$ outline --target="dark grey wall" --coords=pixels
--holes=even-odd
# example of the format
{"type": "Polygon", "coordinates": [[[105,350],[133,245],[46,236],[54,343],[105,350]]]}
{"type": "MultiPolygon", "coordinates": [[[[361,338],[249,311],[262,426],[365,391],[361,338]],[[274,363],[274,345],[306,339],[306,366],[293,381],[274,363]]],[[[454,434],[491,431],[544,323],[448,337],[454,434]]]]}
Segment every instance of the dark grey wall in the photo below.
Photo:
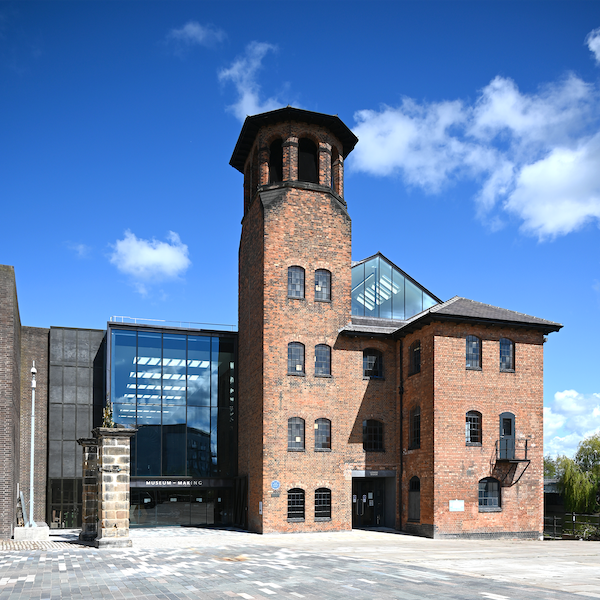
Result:
{"type": "Polygon", "coordinates": [[[105,330],[78,329],[51,327],[50,332],[48,441],[48,479],[82,477],[82,449],[78,445],[76,439],[84,437],[91,437],[92,428],[101,424],[104,390],[105,330]]]}

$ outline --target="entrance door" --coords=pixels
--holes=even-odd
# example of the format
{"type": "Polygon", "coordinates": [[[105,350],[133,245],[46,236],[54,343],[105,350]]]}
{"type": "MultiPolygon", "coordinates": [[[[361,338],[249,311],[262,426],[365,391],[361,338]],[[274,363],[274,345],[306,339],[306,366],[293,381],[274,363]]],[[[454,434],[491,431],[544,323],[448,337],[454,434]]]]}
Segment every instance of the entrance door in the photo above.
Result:
{"type": "Polygon", "coordinates": [[[355,478],[353,481],[352,499],[353,517],[353,528],[384,526],[384,512],[385,480],[382,478],[355,478]]]}
{"type": "Polygon", "coordinates": [[[515,457],[515,415],[508,412],[500,414],[500,459],[509,460],[513,460],[515,457]]]}

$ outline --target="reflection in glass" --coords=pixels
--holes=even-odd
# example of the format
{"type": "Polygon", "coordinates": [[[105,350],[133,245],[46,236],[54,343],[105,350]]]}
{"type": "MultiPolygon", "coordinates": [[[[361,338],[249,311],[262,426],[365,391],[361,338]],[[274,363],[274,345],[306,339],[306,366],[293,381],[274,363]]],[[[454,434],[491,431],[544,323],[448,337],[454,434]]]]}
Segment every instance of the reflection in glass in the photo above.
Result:
{"type": "Polygon", "coordinates": [[[112,340],[111,386],[114,418],[117,423],[139,427],[131,442],[131,462],[133,476],[175,476],[206,477],[212,475],[235,476],[237,456],[235,449],[237,427],[236,422],[235,339],[231,337],[187,335],[183,333],[121,330],[116,328],[111,331],[112,340]]]}
{"type": "Polygon", "coordinates": [[[352,315],[397,320],[405,320],[438,303],[435,299],[425,292],[419,285],[412,282],[382,256],[378,255],[353,267],[352,272],[352,315]]]}
{"type": "Polygon", "coordinates": [[[210,406],[210,348],[211,338],[202,336],[188,336],[188,352],[187,399],[188,405],[201,406],[210,406]]]}

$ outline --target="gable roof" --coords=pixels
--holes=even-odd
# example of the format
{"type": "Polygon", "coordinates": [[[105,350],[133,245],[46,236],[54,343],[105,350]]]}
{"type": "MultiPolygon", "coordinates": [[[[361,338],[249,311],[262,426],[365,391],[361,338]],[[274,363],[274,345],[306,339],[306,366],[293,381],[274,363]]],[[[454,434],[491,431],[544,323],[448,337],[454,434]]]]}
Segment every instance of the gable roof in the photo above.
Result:
{"type": "Polygon", "coordinates": [[[435,321],[441,321],[466,322],[532,329],[536,329],[545,334],[560,330],[563,326],[562,324],[461,297],[456,296],[445,302],[435,305],[423,311],[404,321],[394,321],[377,318],[352,317],[352,321],[339,331],[343,335],[355,336],[384,337],[400,338],[435,321]]]}
{"type": "Polygon", "coordinates": [[[538,329],[545,333],[549,333],[561,329],[564,325],[533,316],[456,296],[445,302],[434,306],[412,317],[399,327],[395,334],[400,337],[434,321],[446,320],[453,321],[465,321],[517,327],[538,329]]]}

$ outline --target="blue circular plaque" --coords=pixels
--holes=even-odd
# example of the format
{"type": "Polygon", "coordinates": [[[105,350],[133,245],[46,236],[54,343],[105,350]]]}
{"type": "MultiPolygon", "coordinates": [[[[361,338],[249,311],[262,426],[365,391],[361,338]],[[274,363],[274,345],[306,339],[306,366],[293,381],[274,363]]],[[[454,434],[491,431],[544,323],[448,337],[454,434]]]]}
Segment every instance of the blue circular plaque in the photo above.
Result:
{"type": "Polygon", "coordinates": [[[280,488],[280,482],[276,480],[274,480],[273,482],[272,480],[271,486],[273,490],[276,490],[280,488]]]}

